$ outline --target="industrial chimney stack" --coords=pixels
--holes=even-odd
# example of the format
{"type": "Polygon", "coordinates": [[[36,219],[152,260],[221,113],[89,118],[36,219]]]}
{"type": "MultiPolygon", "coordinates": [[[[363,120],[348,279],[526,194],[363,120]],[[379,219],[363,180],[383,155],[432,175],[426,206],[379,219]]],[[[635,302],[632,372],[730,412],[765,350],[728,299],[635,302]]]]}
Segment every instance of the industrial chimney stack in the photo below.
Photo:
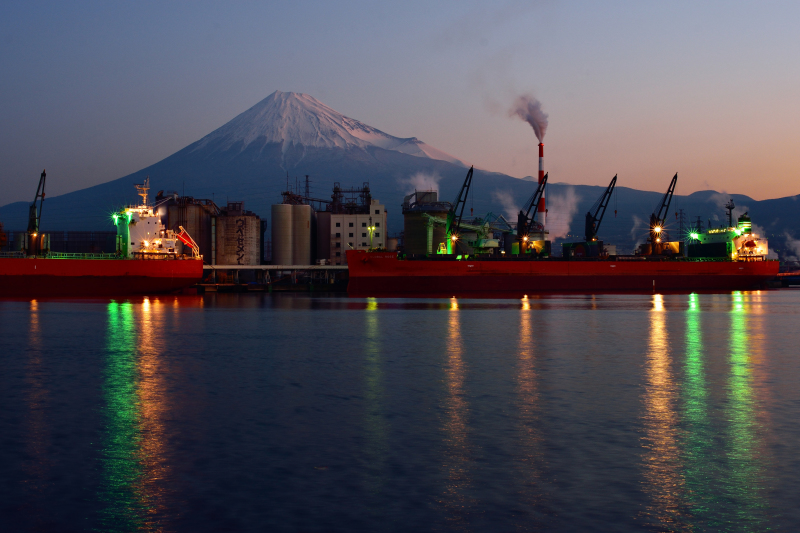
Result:
{"type": "MultiPolygon", "coordinates": [[[[544,180],[544,174],[545,176],[543,161],[543,143],[539,143],[539,166],[538,183],[541,184],[544,180]]],[[[543,191],[538,207],[538,212],[542,214],[539,217],[539,222],[543,224],[544,222],[544,214],[546,209],[545,198],[545,194],[543,191]]]]}

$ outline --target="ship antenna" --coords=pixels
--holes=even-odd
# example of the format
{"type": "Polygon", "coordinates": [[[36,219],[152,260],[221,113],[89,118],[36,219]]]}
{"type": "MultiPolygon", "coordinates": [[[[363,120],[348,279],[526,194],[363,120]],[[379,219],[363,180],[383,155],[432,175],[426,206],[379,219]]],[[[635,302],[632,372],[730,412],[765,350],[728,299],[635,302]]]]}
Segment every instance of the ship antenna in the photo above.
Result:
{"type": "Polygon", "coordinates": [[[150,184],[149,175],[145,179],[143,184],[134,184],[137,190],[139,195],[142,196],[144,206],[148,206],[148,195],[150,184]]]}

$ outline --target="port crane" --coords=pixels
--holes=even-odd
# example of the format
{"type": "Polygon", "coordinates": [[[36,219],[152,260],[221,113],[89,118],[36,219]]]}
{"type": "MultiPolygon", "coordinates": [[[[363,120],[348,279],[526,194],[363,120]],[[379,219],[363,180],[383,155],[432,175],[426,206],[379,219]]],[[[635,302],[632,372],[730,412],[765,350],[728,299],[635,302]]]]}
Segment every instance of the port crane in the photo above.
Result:
{"type": "Polygon", "coordinates": [[[650,241],[653,246],[653,253],[657,253],[660,244],[668,240],[668,235],[665,229],[665,221],[674,192],[678,176],[677,172],[672,179],[668,189],[661,201],[651,215],[649,228],[650,232],[650,241]]]}
{"type": "Polygon", "coordinates": [[[586,214],[585,229],[585,238],[586,242],[590,242],[597,241],[597,235],[605,212],[616,184],[617,178],[616,174],[603,194],[586,214]]]}
{"type": "Polygon", "coordinates": [[[447,241],[446,245],[448,254],[453,254],[455,251],[461,227],[461,221],[466,202],[472,182],[474,167],[471,166],[456,198],[447,214],[446,227],[446,237],[447,241]]]}
{"type": "Polygon", "coordinates": [[[517,238],[520,243],[520,253],[523,253],[524,244],[528,242],[530,233],[533,228],[539,231],[544,231],[544,226],[539,222],[532,221],[531,211],[538,206],[543,195],[547,182],[549,173],[544,175],[543,179],[538,185],[536,190],[526,203],[526,208],[518,213],[517,228],[517,238]]]}
{"type": "Polygon", "coordinates": [[[46,170],[42,171],[35,198],[29,209],[29,216],[27,233],[35,238],[39,232],[39,227],[43,202],[45,195],[46,170]]]}
{"type": "Polygon", "coordinates": [[[41,213],[45,196],[46,171],[44,169],[41,174],[35,198],[29,208],[29,215],[26,239],[26,245],[27,255],[37,255],[45,240],[40,234],[39,228],[40,228],[41,213]]]}

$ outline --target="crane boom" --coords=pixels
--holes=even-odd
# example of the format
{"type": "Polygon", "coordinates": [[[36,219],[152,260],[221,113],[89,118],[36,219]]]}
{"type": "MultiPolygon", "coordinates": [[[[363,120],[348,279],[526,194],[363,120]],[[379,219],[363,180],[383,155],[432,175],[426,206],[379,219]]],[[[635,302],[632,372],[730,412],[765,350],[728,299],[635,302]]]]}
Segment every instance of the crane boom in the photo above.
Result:
{"type": "Polygon", "coordinates": [[[596,241],[600,226],[615,186],[617,179],[616,174],[603,194],[586,214],[585,231],[585,239],[587,242],[596,241]]]}
{"type": "Polygon", "coordinates": [[[665,242],[668,238],[664,229],[666,218],[676,185],[678,174],[676,173],[672,179],[668,189],[659,205],[656,208],[650,218],[651,243],[658,243],[665,242]]]}
{"type": "Polygon", "coordinates": [[[447,247],[447,253],[450,254],[454,253],[455,246],[460,231],[461,221],[473,176],[474,167],[470,167],[464,182],[460,190],[447,215],[446,229],[447,247]]]}
{"type": "Polygon", "coordinates": [[[41,217],[41,213],[45,196],[45,189],[46,173],[44,169],[41,174],[35,198],[29,209],[29,218],[27,232],[30,235],[36,235],[39,231],[39,226],[41,217]]]}
{"type": "Polygon", "coordinates": [[[543,180],[538,184],[537,188],[526,204],[527,208],[519,212],[517,224],[517,239],[521,242],[526,238],[529,232],[531,223],[531,211],[538,206],[541,198],[542,198],[547,182],[549,173],[544,175],[543,180]]]}

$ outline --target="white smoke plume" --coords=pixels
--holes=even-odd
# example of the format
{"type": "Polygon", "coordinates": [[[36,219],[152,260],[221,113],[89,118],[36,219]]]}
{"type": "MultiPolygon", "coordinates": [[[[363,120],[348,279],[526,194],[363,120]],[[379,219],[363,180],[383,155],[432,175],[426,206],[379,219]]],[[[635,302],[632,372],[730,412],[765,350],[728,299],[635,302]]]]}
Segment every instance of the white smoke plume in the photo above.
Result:
{"type": "Polygon", "coordinates": [[[398,180],[398,181],[402,187],[407,188],[406,194],[411,194],[417,191],[439,191],[439,183],[442,178],[435,172],[431,174],[423,172],[418,172],[407,178],[398,180]]]}
{"type": "Polygon", "coordinates": [[[581,199],[576,195],[573,187],[568,187],[563,195],[551,195],[546,197],[546,205],[548,212],[546,222],[546,227],[549,232],[550,239],[553,239],[566,236],[569,232],[571,221],[578,209],[578,203],[581,199]]]}
{"type": "Polygon", "coordinates": [[[645,221],[635,215],[632,216],[633,222],[633,226],[630,233],[631,239],[635,241],[634,247],[640,244],[644,242],[644,228],[646,228],[645,221]]]}
{"type": "Polygon", "coordinates": [[[501,204],[509,221],[516,220],[520,209],[519,205],[515,201],[513,195],[508,191],[496,190],[492,192],[492,197],[494,201],[501,204]]]}
{"type": "Polygon", "coordinates": [[[786,261],[800,261],[800,240],[796,239],[787,231],[783,233],[784,235],[786,246],[786,250],[783,259],[786,261]]]}
{"type": "Polygon", "coordinates": [[[543,112],[541,102],[531,95],[523,95],[518,97],[509,112],[510,117],[517,116],[531,125],[539,142],[542,142],[545,135],[548,124],[548,115],[543,112]]]}

